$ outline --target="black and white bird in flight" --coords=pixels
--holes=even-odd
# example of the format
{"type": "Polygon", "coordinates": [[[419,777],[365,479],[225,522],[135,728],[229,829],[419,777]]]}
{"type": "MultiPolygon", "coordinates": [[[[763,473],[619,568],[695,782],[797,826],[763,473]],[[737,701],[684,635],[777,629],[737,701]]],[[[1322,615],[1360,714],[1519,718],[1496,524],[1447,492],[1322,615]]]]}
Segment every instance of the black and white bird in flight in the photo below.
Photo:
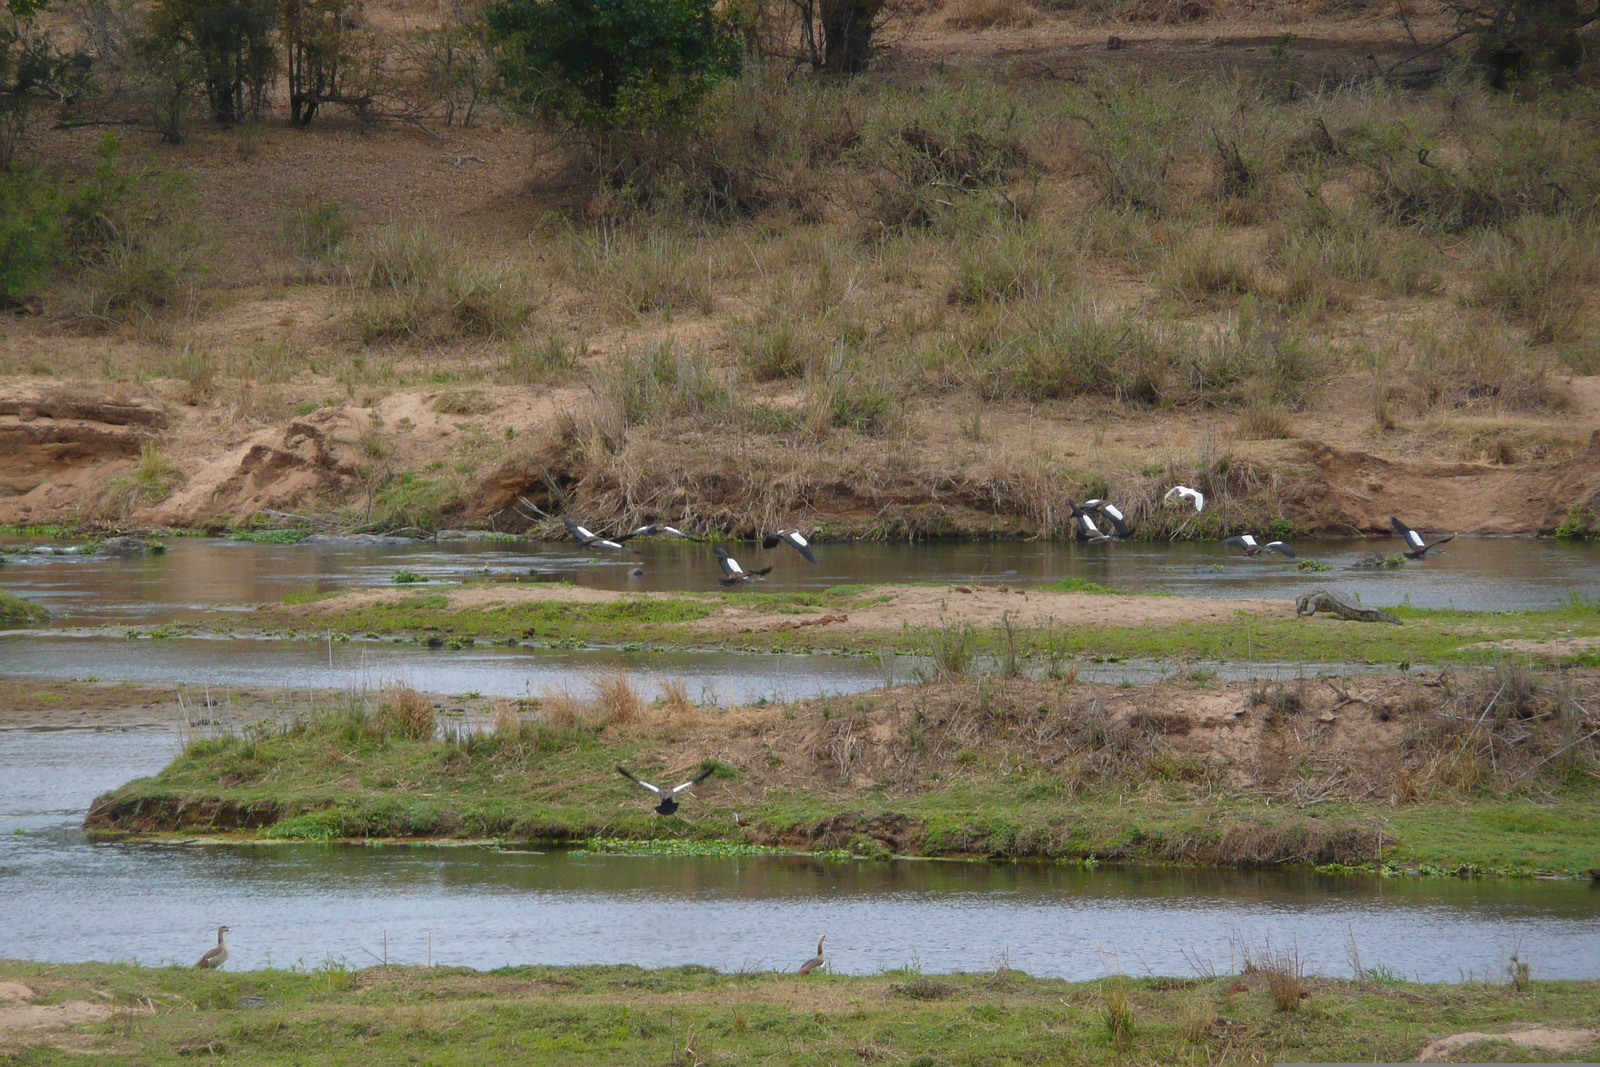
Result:
{"type": "Polygon", "coordinates": [[[1110,535],[1101,530],[1094,520],[1093,514],[1090,510],[1068,500],[1072,517],[1079,525],[1075,536],[1079,541],[1095,544],[1108,542],[1113,539],[1110,535]]]}
{"type": "Polygon", "coordinates": [[[748,582],[754,580],[764,580],[765,576],[773,569],[770,565],[754,572],[746,572],[735,559],[728,554],[721,546],[717,545],[714,550],[724,576],[718,579],[719,583],[725,586],[732,586],[742,582],[748,582]]]}
{"type": "Polygon", "coordinates": [[[799,531],[781,530],[765,535],[762,541],[762,547],[769,550],[776,547],[780,542],[786,543],[795,549],[810,563],[815,564],[819,561],[806,539],[799,531]]]}
{"type": "Polygon", "coordinates": [[[679,793],[689,789],[714,773],[715,767],[704,769],[694,778],[670,789],[664,789],[636,777],[619,764],[616,768],[619,773],[654,795],[658,800],[655,810],[663,816],[670,816],[680,808],[676,798],[679,793]]]}
{"type": "Polygon", "coordinates": [[[1409,546],[1403,553],[1405,557],[1415,560],[1421,559],[1431,550],[1454,539],[1456,535],[1452,534],[1431,543],[1426,543],[1420,533],[1395,517],[1390,517],[1390,524],[1409,546]]]}
{"type": "Polygon", "coordinates": [[[670,525],[659,523],[653,523],[634,529],[625,536],[623,540],[639,537],[645,537],[659,535],[665,535],[692,540],[697,540],[692,535],[688,534],[677,528],[670,525]]]}
{"type": "Polygon", "coordinates": [[[1245,556],[1254,557],[1265,549],[1270,549],[1290,558],[1295,558],[1295,552],[1292,547],[1281,541],[1272,541],[1263,545],[1258,543],[1254,536],[1249,534],[1245,534],[1222,539],[1221,544],[1235,544],[1241,547],[1245,556]]]}
{"type": "Polygon", "coordinates": [[[1091,512],[1109,521],[1116,531],[1117,536],[1122,537],[1131,536],[1132,530],[1126,519],[1125,513],[1113,503],[1105,500],[1096,498],[1084,502],[1080,507],[1085,511],[1091,512]]]}
{"type": "Polygon", "coordinates": [[[616,540],[606,539],[596,534],[569,518],[563,515],[562,521],[570,535],[584,548],[633,551],[621,543],[626,537],[616,540]]]}
{"type": "Polygon", "coordinates": [[[1203,512],[1205,497],[1202,492],[1183,485],[1175,485],[1164,494],[1163,500],[1168,502],[1176,500],[1181,502],[1186,500],[1192,503],[1196,512],[1203,512]]]}

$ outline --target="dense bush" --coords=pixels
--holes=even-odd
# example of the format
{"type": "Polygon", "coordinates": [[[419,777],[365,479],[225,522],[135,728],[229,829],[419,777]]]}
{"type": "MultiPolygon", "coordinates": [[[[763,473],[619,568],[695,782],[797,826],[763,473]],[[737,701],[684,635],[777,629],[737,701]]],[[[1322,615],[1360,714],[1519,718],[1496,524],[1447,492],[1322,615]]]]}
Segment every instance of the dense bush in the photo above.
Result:
{"type": "Polygon", "coordinates": [[[741,64],[740,37],[712,0],[496,0],[484,10],[488,27],[500,46],[499,69],[513,98],[527,109],[557,117],[595,136],[681,122],[693,114],[705,94],[722,80],[738,73],[741,64]]]}

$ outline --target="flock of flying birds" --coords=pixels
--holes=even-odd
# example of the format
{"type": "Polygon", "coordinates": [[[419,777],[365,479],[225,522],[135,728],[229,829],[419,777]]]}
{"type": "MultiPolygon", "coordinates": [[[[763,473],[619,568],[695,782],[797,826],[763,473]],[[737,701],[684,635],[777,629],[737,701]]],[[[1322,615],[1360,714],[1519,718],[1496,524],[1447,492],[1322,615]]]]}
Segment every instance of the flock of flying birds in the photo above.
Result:
{"type": "MultiPolygon", "coordinates": [[[[1099,544],[1130,536],[1133,531],[1125,513],[1111,501],[1097,498],[1078,503],[1069,501],[1077,541],[1099,544]]],[[[641,526],[626,534],[608,538],[594,532],[565,515],[561,519],[573,539],[582,547],[600,550],[632,551],[625,543],[631,539],[662,535],[692,540],[701,540],[671,525],[656,523],[641,526]]],[[[726,587],[757,580],[765,580],[773,566],[748,571],[719,544],[713,550],[724,576],[717,580],[726,587]]],[[[1238,546],[1245,557],[1255,557],[1268,550],[1292,559],[1297,555],[1292,546],[1281,540],[1260,541],[1251,533],[1225,537],[1220,544],[1238,546]]],[[[1455,534],[1427,543],[1421,534],[1394,516],[1390,518],[1391,527],[1406,541],[1405,558],[1421,559],[1431,550],[1453,539],[1455,534]]],[[[762,536],[762,548],[771,550],[781,543],[788,544],[813,565],[819,561],[805,536],[797,530],[780,529],[762,536]]],[[[1176,484],[1163,495],[1163,502],[1192,505],[1196,513],[1204,512],[1205,496],[1200,490],[1176,484]]]]}
{"type": "MultiPolygon", "coordinates": [[[[1103,498],[1071,504],[1077,539],[1089,543],[1104,543],[1133,533],[1124,511],[1103,498]],[[1104,532],[1100,523],[1105,522],[1115,534],[1104,532]]],[[[561,520],[574,540],[583,547],[601,550],[630,551],[625,542],[635,538],[664,535],[691,540],[700,540],[673,526],[657,523],[641,526],[628,533],[607,539],[566,516],[561,520]]],[[[657,814],[672,817],[680,808],[678,797],[714,773],[714,768],[705,769],[689,780],[668,789],[645,781],[618,764],[616,771],[655,797],[657,814]]],[[[719,544],[712,548],[724,575],[718,581],[726,587],[764,578],[773,569],[771,565],[749,572],[719,544]]],[[[1421,559],[1431,550],[1455,538],[1453,534],[1430,543],[1398,518],[1390,518],[1391,525],[1407,544],[1403,554],[1410,559],[1421,559]]],[[[795,530],[781,529],[762,536],[762,547],[769,550],[786,543],[813,565],[818,557],[803,534],[795,530]]],[[[1248,558],[1270,549],[1292,559],[1296,554],[1291,546],[1278,540],[1261,543],[1251,534],[1223,538],[1222,544],[1239,546],[1248,558]]],[[[217,933],[217,942],[195,965],[202,969],[216,969],[226,962],[230,953],[223,937],[230,928],[221,925],[217,933]]],[[[1204,510],[1205,498],[1202,492],[1179,484],[1164,494],[1163,501],[1191,505],[1198,514],[1204,510]]],[[[825,935],[818,940],[816,956],[801,964],[797,972],[802,975],[812,974],[823,966],[825,935]]]]}

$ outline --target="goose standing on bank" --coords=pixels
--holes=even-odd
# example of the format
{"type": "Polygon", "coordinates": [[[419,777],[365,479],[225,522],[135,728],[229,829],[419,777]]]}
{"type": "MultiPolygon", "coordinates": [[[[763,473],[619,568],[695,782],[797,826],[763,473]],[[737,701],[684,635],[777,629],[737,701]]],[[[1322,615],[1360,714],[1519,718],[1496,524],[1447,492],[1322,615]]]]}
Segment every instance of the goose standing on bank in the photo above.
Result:
{"type": "Polygon", "coordinates": [[[1081,505],[1082,509],[1102,517],[1111,523],[1119,537],[1129,537],[1132,533],[1131,527],[1128,523],[1124,512],[1114,504],[1108,501],[1096,498],[1086,501],[1081,505]]]}
{"type": "Polygon", "coordinates": [[[1175,485],[1164,494],[1163,500],[1169,502],[1176,500],[1180,502],[1187,500],[1192,503],[1196,512],[1202,512],[1204,507],[1205,495],[1196,489],[1181,485],[1175,485]]]}
{"type": "Polygon", "coordinates": [[[816,955],[802,964],[797,971],[799,975],[808,975],[818,970],[824,963],[824,943],[827,935],[822,935],[818,940],[816,955]]]}
{"type": "Polygon", "coordinates": [[[707,768],[690,780],[670,789],[664,789],[642,780],[633,775],[619,764],[616,769],[622,775],[656,796],[659,802],[655,809],[660,815],[669,816],[675,813],[680,806],[676,799],[677,794],[689,789],[714,773],[715,767],[707,768]]]}
{"type": "Polygon", "coordinates": [[[206,952],[197,962],[195,966],[198,969],[218,969],[228,960],[229,950],[224,940],[224,934],[230,930],[229,926],[223,925],[218,927],[217,936],[217,944],[206,952]]]}
{"type": "Polygon", "coordinates": [[[1223,539],[1220,543],[1225,545],[1232,544],[1239,545],[1243,550],[1243,554],[1247,557],[1255,557],[1265,549],[1271,549],[1289,558],[1295,558],[1295,550],[1283,541],[1272,541],[1263,545],[1258,543],[1254,536],[1249,534],[1245,534],[1223,539]]]}
{"type": "Polygon", "coordinates": [[[762,547],[769,550],[776,547],[780,542],[787,543],[797,551],[810,563],[815,564],[819,561],[807,540],[799,531],[781,530],[765,535],[762,541],[762,547]]]}
{"type": "Polygon", "coordinates": [[[632,551],[620,542],[627,537],[618,540],[612,540],[601,537],[569,518],[563,515],[562,521],[570,535],[584,548],[632,551]]]}
{"type": "Polygon", "coordinates": [[[1420,533],[1395,517],[1390,517],[1390,524],[1406,542],[1409,548],[1402,552],[1407,559],[1421,560],[1429,551],[1454,539],[1456,533],[1427,544],[1420,533]]]}
{"type": "Polygon", "coordinates": [[[755,580],[765,580],[765,576],[773,569],[771,565],[756,571],[748,572],[743,569],[736,559],[731,556],[718,544],[714,549],[720,566],[724,573],[724,577],[718,579],[720,584],[730,587],[740,583],[755,580]]]}

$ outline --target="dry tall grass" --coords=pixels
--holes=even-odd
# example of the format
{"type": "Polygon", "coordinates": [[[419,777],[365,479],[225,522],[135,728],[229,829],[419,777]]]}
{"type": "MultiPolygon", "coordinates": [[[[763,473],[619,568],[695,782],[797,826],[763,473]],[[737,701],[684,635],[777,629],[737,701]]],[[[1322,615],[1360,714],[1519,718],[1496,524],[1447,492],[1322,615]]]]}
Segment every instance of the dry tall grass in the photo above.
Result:
{"type": "Polygon", "coordinates": [[[634,687],[632,677],[621,667],[591,675],[589,682],[595,693],[595,708],[601,722],[626,727],[639,719],[644,709],[644,705],[634,687]]]}
{"type": "Polygon", "coordinates": [[[432,739],[436,728],[433,706],[411,686],[404,684],[394,684],[384,688],[379,711],[379,718],[387,728],[405,737],[418,740],[432,739]]]}

